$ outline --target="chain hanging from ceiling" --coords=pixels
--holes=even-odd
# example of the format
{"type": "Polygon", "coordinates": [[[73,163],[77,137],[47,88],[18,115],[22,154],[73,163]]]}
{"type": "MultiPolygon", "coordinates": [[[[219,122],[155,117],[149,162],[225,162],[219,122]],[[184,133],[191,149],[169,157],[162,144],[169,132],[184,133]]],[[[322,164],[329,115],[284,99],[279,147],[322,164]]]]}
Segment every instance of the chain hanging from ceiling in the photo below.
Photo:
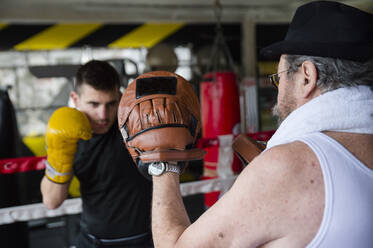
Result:
{"type": "Polygon", "coordinates": [[[235,72],[234,62],[228,46],[225,39],[221,22],[222,14],[222,6],[219,0],[214,0],[214,12],[216,19],[216,33],[211,51],[211,54],[209,63],[207,66],[207,72],[230,71],[235,72]]]}

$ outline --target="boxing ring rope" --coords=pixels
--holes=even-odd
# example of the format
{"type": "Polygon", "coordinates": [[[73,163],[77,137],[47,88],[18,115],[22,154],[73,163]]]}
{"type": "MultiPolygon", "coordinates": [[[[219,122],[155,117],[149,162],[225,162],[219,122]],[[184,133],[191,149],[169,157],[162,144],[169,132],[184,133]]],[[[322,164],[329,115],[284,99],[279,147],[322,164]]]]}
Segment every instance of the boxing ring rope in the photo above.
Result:
{"type": "MultiPolygon", "coordinates": [[[[55,217],[65,215],[79,214],[82,210],[82,203],[81,198],[66,199],[63,204],[58,208],[54,210],[47,209],[43,203],[31,204],[20,206],[5,208],[0,208],[0,225],[7,224],[20,221],[26,221],[44,218],[55,217]]],[[[216,191],[224,191],[228,190],[235,180],[236,176],[231,177],[223,179],[214,179],[202,181],[190,182],[185,183],[181,183],[180,187],[182,196],[184,196],[201,193],[206,193],[216,191]]]]}
{"type": "MultiPolygon", "coordinates": [[[[45,207],[44,203],[38,203],[12,207],[0,208],[0,225],[8,224],[20,221],[26,221],[44,218],[75,214],[81,213],[82,209],[82,203],[81,198],[66,199],[61,206],[55,210],[51,210],[45,207]]],[[[181,183],[180,185],[181,195],[185,196],[202,193],[206,193],[218,191],[222,193],[226,192],[233,184],[237,176],[229,173],[215,179],[196,181],[181,183]]],[[[30,157],[0,160],[0,174],[8,174],[19,173],[36,170],[41,170],[45,169],[46,156],[42,157],[30,157]]],[[[204,140],[199,147],[202,148],[207,145],[207,146],[212,144],[217,145],[219,140],[204,140]]],[[[231,145],[223,146],[220,143],[220,148],[224,150],[224,154],[234,154],[231,145]]]]}
{"type": "Polygon", "coordinates": [[[81,203],[81,198],[75,198],[66,200],[65,200],[63,204],[58,208],[54,210],[51,210],[45,207],[46,206],[42,203],[31,204],[20,206],[5,208],[0,209],[0,225],[13,223],[13,222],[34,220],[49,217],[55,217],[64,215],[68,215],[80,213],[82,209],[81,207],[82,201],[81,203]]]}

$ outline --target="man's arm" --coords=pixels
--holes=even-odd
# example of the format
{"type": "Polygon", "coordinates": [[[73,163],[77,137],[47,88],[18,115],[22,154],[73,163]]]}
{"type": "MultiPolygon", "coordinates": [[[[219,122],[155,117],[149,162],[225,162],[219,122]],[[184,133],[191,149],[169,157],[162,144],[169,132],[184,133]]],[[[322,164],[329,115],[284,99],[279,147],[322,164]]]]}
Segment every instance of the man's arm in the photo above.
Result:
{"type": "Polygon", "coordinates": [[[41,190],[43,198],[43,202],[48,208],[53,209],[58,208],[67,197],[69,185],[73,175],[73,169],[74,157],[77,150],[77,144],[80,139],[87,140],[91,138],[92,132],[89,121],[85,114],[75,109],[67,107],[61,107],[53,113],[48,122],[46,133],[46,137],[47,157],[45,175],[42,180],[41,185],[41,190]]]}
{"type": "Polygon", "coordinates": [[[179,175],[174,173],[167,173],[159,177],[153,177],[153,190],[152,213],[152,222],[153,238],[155,247],[174,247],[176,241],[190,224],[190,221],[184,206],[179,188],[179,175]]]}
{"type": "MultiPolygon", "coordinates": [[[[191,225],[188,218],[180,193],[178,176],[171,173],[167,173],[159,177],[153,177],[152,227],[153,237],[155,247],[169,248],[174,247],[190,248],[201,247],[233,247],[238,244],[243,242],[248,235],[245,231],[250,230],[250,223],[244,220],[246,218],[245,208],[250,211],[248,203],[244,202],[245,196],[240,199],[240,195],[246,193],[240,192],[241,184],[246,180],[242,179],[242,175],[238,178],[231,190],[226,193],[219,201],[202,215],[196,222],[191,225]]],[[[251,238],[254,244],[265,243],[265,240],[270,240],[269,237],[262,241],[256,240],[257,238],[253,230],[251,238]]],[[[246,242],[244,247],[257,247],[246,242]]],[[[259,218],[259,215],[252,217],[251,221],[255,222],[254,217],[259,218]]],[[[258,227],[255,231],[260,232],[258,227]]],[[[258,237],[262,238],[260,234],[258,237]]]]}
{"type": "Polygon", "coordinates": [[[301,151],[310,150],[302,143],[298,142],[297,146],[291,145],[285,145],[270,149],[259,156],[247,166],[237,179],[231,189],[214,205],[209,209],[194,223],[190,225],[181,197],[177,176],[171,173],[167,173],[159,177],[153,177],[153,192],[152,225],[155,247],[255,247],[279,240],[286,240],[291,237],[297,240],[299,247],[304,246],[312,239],[321,222],[323,207],[323,201],[315,200],[323,197],[323,184],[321,172],[319,166],[314,166],[315,158],[309,160],[301,151]]]}
{"type": "Polygon", "coordinates": [[[68,195],[68,191],[70,183],[70,182],[62,184],[55,183],[51,181],[45,176],[44,176],[41,182],[41,190],[43,201],[47,208],[51,209],[55,209],[59,207],[67,197],[68,195]]]}

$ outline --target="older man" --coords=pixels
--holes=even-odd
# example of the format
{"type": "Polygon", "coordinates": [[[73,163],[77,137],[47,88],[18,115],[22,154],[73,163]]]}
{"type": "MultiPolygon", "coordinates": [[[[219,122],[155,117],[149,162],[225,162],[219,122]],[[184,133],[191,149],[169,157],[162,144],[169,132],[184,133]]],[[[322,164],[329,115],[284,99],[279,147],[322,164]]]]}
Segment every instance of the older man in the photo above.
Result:
{"type": "Polygon", "coordinates": [[[191,224],[184,207],[179,189],[179,176],[171,171],[153,177],[152,230],[155,247],[339,247],[373,247],[373,94],[372,90],[373,76],[373,15],[343,4],[335,2],[320,1],[306,4],[298,8],[291,23],[285,40],[267,47],[262,51],[267,57],[280,58],[277,74],[270,76],[273,83],[278,86],[278,102],[275,111],[282,121],[281,125],[268,144],[267,149],[258,156],[245,168],[229,191],[212,207],[205,212],[195,223],[191,224]]]}

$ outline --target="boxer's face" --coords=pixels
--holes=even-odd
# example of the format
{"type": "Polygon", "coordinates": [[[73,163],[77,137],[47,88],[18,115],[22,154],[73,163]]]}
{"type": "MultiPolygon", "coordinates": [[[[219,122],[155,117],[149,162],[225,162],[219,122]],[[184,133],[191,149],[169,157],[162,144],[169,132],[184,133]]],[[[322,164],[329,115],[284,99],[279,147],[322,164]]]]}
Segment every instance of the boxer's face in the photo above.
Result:
{"type": "Polygon", "coordinates": [[[288,70],[288,66],[285,60],[284,55],[282,55],[278,66],[278,72],[283,72],[279,76],[280,78],[278,88],[278,92],[277,103],[274,107],[272,112],[274,116],[278,117],[280,122],[281,122],[297,107],[295,85],[295,79],[296,75],[290,76],[286,71],[288,70]]]}
{"type": "Polygon", "coordinates": [[[120,97],[120,93],[119,90],[112,90],[108,91],[96,90],[91,86],[87,84],[82,84],[79,89],[79,93],[75,92],[72,92],[71,95],[76,107],[81,111],[85,113],[90,121],[93,133],[98,134],[103,134],[107,132],[111,127],[116,120],[118,105],[120,97]]]}

